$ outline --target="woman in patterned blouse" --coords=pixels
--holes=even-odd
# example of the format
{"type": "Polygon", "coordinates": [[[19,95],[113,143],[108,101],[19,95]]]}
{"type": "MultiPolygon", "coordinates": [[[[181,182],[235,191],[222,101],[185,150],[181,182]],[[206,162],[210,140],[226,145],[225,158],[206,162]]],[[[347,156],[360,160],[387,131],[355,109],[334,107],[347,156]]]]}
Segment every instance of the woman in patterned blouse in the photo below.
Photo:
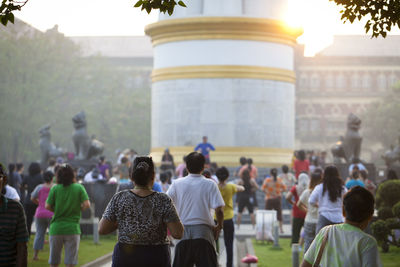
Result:
{"type": "Polygon", "coordinates": [[[152,190],[155,174],[153,161],[151,157],[136,157],[133,164],[131,175],[131,179],[135,185],[134,189],[121,191],[112,198],[107,207],[99,224],[99,234],[108,234],[118,229],[118,242],[114,249],[112,260],[112,267],[123,266],[151,266],[164,267],[171,266],[169,243],[167,236],[167,227],[173,237],[177,239],[181,238],[183,234],[183,228],[174,205],[169,196],[163,193],[156,192],[152,190]]]}

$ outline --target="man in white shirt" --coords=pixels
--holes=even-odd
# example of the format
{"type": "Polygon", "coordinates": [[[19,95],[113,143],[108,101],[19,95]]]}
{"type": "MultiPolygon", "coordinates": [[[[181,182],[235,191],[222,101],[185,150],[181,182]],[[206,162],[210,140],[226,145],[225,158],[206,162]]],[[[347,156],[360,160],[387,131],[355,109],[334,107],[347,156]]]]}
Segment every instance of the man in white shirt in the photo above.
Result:
{"type": "Polygon", "coordinates": [[[223,208],[225,204],[217,186],[213,181],[202,176],[201,174],[204,168],[205,158],[201,153],[193,152],[186,157],[186,165],[189,175],[181,179],[175,180],[168,190],[167,193],[172,199],[177,209],[180,218],[185,229],[183,237],[175,248],[174,267],[183,266],[193,266],[194,264],[198,267],[217,267],[218,263],[215,248],[215,240],[218,237],[223,225],[223,208]],[[211,212],[212,208],[216,211],[217,225],[215,225],[211,212]]]}
{"type": "Polygon", "coordinates": [[[365,267],[382,267],[378,251],[377,241],[371,236],[362,231],[366,229],[371,220],[374,212],[374,197],[368,190],[359,186],[355,186],[344,196],[343,205],[343,214],[345,217],[345,223],[327,226],[318,233],[304,257],[301,267],[321,266],[338,267],[350,267],[354,266],[365,267]],[[320,258],[320,266],[318,263],[318,258],[320,258]]]}
{"type": "Polygon", "coordinates": [[[91,171],[86,174],[83,181],[85,183],[94,183],[100,181],[105,180],[105,179],[97,167],[93,167],[91,171]]]}

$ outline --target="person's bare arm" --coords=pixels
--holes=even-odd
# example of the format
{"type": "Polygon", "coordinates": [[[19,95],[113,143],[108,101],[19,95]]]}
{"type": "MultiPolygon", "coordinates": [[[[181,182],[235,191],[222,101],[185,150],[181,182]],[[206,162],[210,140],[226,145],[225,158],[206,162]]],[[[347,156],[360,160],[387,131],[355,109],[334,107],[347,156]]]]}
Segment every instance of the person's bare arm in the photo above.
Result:
{"type": "Polygon", "coordinates": [[[36,198],[31,198],[31,201],[36,204],[38,205],[39,204],[39,200],[36,198]]]}
{"type": "Polygon", "coordinates": [[[292,199],[293,194],[291,194],[293,193],[289,191],[286,196],[286,200],[292,205],[294,205],[295,204],[292,199]]]}
{"type": "Polygon", "coordinates": [[[252,179],[251,178],[250,182],[252,185],[253,186],[254,186],[257,191],[259,188],[258,184],[252,179]]]}
{"type": "Polygon", "coordinates": [[[245,190],[244,186],[240,185],[236,185],[236,188],[237,192],[243,192],[245,190]]]}
{"type": "Polygon", "coordinates": [[[178,222],[173,222],[167,223],[167,227],[169,230],[173,238],[177,239],[181,239],[183,237],[184,229],[183,225],[182,225],[181,221],[176,221],[178,222]]]}
{"type": "Polygon", "coordinates": [[[47,203],[46,202],[45,207],[46,209],[50,211],[54,212],[54,207],[50,205],[47,203]]]}
{"type": "Polygon", "coordinates": [[[307,213],[308,211],[306,204],[305,206],[300,200],[299,202],[298,200],[297,205],[299,208],[301,210],[307,213]]]}
{"type": "Polygon", "coordinates": [[[28,257],[27,250],[27,242],[17,242],[17,257],[16,266],[19,267],[26,267],[27,265],[27,255],[28,257]]]}
{"type": "Polygon", "coordinates": [[[312,265],[305,260],[303,259],[301,266],[302,267],[312,267],[312,265]]]}
{"type": "Polygon", "coordinates": [[[218,238],[222,228],[223,228],[223,221],[224,217],[223,210],[223,206],[219,207],[218,206],[215,210],[216,220],[217,218],[217,224],[214,228],[213,230],[214,232],[214,236],[216,240],[218,238]]]}
{"type": "Polygon", "coordinates": [[[81,205],[81,211],[83,211],[89,208],[90,208],[90,201],[89,200],[85,200],[81,205]]]}
{"type": "Polygon", "coordinates": [[[117,231],[118,226],[117,222],[114,222],[107,219],[102,218],[99,223],[98,233],[101,235],[105,235],[114,232],[116,229],[117,231]]]}

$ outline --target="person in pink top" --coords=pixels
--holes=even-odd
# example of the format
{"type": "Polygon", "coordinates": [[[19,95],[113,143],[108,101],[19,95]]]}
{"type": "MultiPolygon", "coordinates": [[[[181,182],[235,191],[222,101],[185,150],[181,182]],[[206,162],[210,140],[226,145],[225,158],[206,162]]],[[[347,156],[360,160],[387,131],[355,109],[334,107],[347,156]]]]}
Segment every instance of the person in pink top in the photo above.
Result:
{"type": "Polygon", "coordinates": [[[35,217],[36,227],[36,233],[33,246],[34,248],[34,255],[33,260],[38,260],[38,255],[39,251],[43,249],[45,236],[48,227],[49,227],[50,223],[53,213],[45,208],[45,204],[51,188],[54,174],[50,171],[46,171],[43,175],[43,180],[44,178],[45,183],[38,185],[34,190],[31,195],[31,199],[34,203],[38,204],[34,217],[35,217]]]}
{"type": "Polygon", "coordinates": [[[241,169],[239,171],[239,177],[241,177],[244,170],[248,170],[250,174],[250,178],[255,179],[258,177],[258,169],[253,165],[253,160],[250,158],[248,158],[247,161],[247,165],[243,165],[241,169]]]}

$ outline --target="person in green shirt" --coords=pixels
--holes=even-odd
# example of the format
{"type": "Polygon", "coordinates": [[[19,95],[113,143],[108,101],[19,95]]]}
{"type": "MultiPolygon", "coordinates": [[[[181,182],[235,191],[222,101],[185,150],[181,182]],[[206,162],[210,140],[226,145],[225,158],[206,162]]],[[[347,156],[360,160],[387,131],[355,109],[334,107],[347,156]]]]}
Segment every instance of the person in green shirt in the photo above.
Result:
{"type": "Polygon", "coordinates": [[[77,264],[79,244],[81,231],[80,230],[80,225],[81,211],[82,211],[90,207],[89,198],[86,191],[82,185],[77,183],[76,182],[74,171],[70,165],[64,164],[59,169],[57,173],[57,185],[51,188],[46,203],[46,209],[54,212],[50,225],[49,233],[50,237],[50,253],[49,262],[50,266],[57,266],[60,264],[63,245],[65,246],[65,253],[64,262],[67,267],[73,266],[77,264]]]}

